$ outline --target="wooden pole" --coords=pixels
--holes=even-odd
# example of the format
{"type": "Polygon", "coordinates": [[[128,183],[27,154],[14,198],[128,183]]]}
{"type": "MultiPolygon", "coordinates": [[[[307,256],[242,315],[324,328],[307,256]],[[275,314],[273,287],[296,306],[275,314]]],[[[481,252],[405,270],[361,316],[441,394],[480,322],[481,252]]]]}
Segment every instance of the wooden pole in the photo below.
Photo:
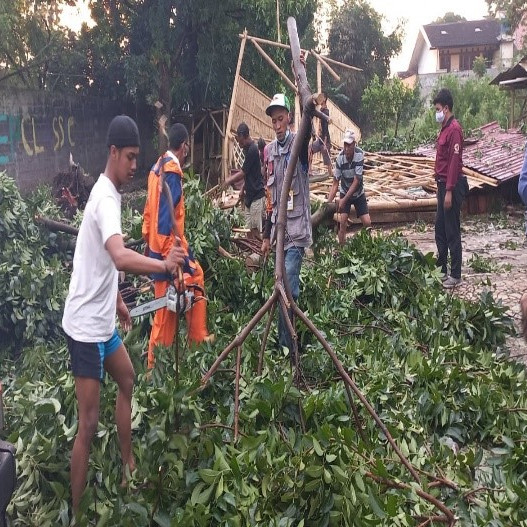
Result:
{"type": "Polygon", "coordinates": [[[314,55],[317,60],[317,62],[320,62],[327,70],[333,77],[335,80],[340,81],[341,79],[340,77],[333,69],[321,56],[313,51],[312,52],[313,56],[314,55]]]}
{"type": "Polygon", "coordinates": [[[320,93],[322,92],[322,66],[321,62],[317,60],[316,66],[317,68],[317,92],[320,93]]]}
{"type": "Polygon", "coordinates": [[[511,111],[509,128],[513,128],[514,126],[514,119],[515,111],[514,111],[516,95],[516,90],[514,89],[512,90],[511,107],[511,111]]]}
{"type": "Polygon", "coordinates": [[[194,148],[195,140],[194,136],[195,132],[195,117],[196,116],[192,115],[191,130],[191,135],[190,140],[191,138],[190,153],[190,158],[191,156],[190,163],[194,170],[194,148]]]}
{"type": "Polygon", "coordinates": [[[227,176],[229,167],[229,157],[230,148],[229,150],[230,131],[232,124],[240,75],[241,68],[247,37],[247,30],[245,29],[243,34],[237,65],[231,98],[231,101],[225,129],[223,148],[222,171],[221,178],[223,182],[227,176]]]}
{"type": "Polygon", "coordinates": [[[329,63],[348,69],[356,71],[363,71],[363,69],[361,68],[346,64],[339,61],[337,61],[326,56],[322,59],[329,63]]]}
{"type": "Polygon", "coordinates": [[[260,54],[266,61],[280,76],[292,90],[296,93],[297,89],[295,85],[272,59],[263,49],[252,37],[247,37],[252,43],[260,54]]]}
{"type": "Polygon", "coordinates": [[[282,42],[281,41],[280,19],[280,13],[279,0],[276,0],[276,13],[277,31],[278,43],[282,42]]]}
{"type": "MultiPolygon", "coordinates": [[[[262,44],[266,44],[285,49],[290,49],[290,46],[286,44],[281,43],[258,37],[250,36],[250,39],[262,44]]],[[[239,38],[243,38],[243,34],[239,34],[239,38]]],[[[305,52],[307,50],[301,50],[305,52]]]]}
{"type": "MultiPolygon", "coordinates": [[[[286,49],[290,49],[290,45],[285,44],[258,37],[250,36],[250,39],[262,44],[265,44],[286,49]]],[[[359,71],[363,71],[362,68],[357,67],[337,61],[326,56],[322,58],[327,62],[350,70],[359,71]]],[[[302,49],[301,47],[301,51],[305,52],[307,57],[308,50],[302,49]]],[[[239,34],[240,39],[244,37],[244,34],[239,34]]],[[[314,52],[311,50],[312,54],[314,52]]]]}

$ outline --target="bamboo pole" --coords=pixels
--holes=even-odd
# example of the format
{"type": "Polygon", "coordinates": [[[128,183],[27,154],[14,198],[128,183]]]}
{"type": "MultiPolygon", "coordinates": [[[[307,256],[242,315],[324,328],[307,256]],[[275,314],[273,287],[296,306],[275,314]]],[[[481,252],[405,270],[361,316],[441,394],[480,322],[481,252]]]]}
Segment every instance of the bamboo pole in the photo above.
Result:
{"type": "Polygon", "coordinates": [[[405,199],[399,199],[392,202],[386,201],[371,201],[367,204],[370,211],[380,212],[385,211],[419,210],[431,210],[437,207],[437,198],[429,198],[416,201],[405,199]]]}
{"type": "MultiPolygon", "coordinates": [[[[285,49],[290,49],[290,46],[286,44],[280,43],[266,39],[265,39],[258,37],[251,36],[248,38],[250,38],[255,41],[262,44],[266,44],[285,49]]],[[[239,34],[239,37],[242,38],[244,34],[239,34]]],[[[305,52],[307,50],[301,50],[305,52]]]]}
{"type": "Polygon", "coordinates": [[[190,163],[193,168],[194,168],[194,153],[195,133],[195,118],[193,114],[192,116],[191,129],[190,139],[191,143],[190,148],[190,163]]]}
{"type": "Polygon", "coordinates": [[[313,51],[312,52],[313,56],[314,55],[318,62],[320,62],[327,70],[333,77],[335,80],[340,81],[341,79],[340,77],[329,65],[320,55],[313,51]]]}
{"type": "Polygon", "coordinates": [[[260,54],[265,60],[279,75],[290,88],[296,93],[297,90],[294,84],[273,60],[263,49],[252,37],[247,37],[252,43],[260,54]]]}
{"type": "Polygon", "coordinates": [[[324,59],[326,62],[334,64],[344,68],[356,71],[363,71],[363,69],[361,68],[346,64],[339,61],[334,60],[329,57],[325,56],[324,59]]]}
{"type": "Polygon", "coordinates": [[[322,66],[321,62],[317,60],[316,66],[317,68],[317,89],[318,93],[322,93],[322,66]]]}
{"type": "Polygon", "coordinates": [[[279,0],[276,0],[276,13],[277,33],[278,41],[280,44],[281,40],[280,19],[280,13],[279,0]]]}
{"type": "MultiPolygon", "coordinates": [[[[251,39],[256,41],[256,42],[286,49],[291,49],[290,45],[285,44],[278,42],[273,41],[266,39],[260,37],[250,36],[251,39]]],[[[359,71],[363,71],[363,69],[358,67],[343,63],[339,61],[330,58],[326,56],[327,57],[323,57],[326,62],[345,68],[350,70],[359,71]]],[[[309,52],[314,53],[313,50],[308,50],[301,48],[301,51],[307,54],[309,52]]],[[[244,34],[239,34],[239,38],[243,38],[244,34]]]]}
{"type": "Polygon", "coordinates": [[[498,186],[498,181],[495,179],[480,173],[474,170],[464,166],[462,170],[463,174],[464,174],[480,181],[488,185],[496,187],[498,186]]]}
{"type": "Polygon", "coordinates": [[[225,132],[223,149],[222,170],[221,178],[223,182],[227,176],[230,157],[229,147],[230,129],[231,129],[238,87],[240,76],[241,67],[243,59],[245,47],[247,39],[247,30],[245,29],[243,33],[235,75],[235,78],[232,91],[231,99],[225,132]]]}
{"type": "Polygon", "coordinates": [[[223,139],[225,136],[224,132],[223,131],[217,122],[214,116],[210,111],[209,114],[209,115],[213,123],[217,129],[220,134],[220,135],[223,139]]]}

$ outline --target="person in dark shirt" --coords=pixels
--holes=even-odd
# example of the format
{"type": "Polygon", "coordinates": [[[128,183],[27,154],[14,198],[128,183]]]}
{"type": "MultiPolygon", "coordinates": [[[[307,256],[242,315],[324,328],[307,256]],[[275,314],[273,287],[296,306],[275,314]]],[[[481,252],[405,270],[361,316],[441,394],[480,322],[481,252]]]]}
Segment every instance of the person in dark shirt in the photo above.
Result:
{"type": "Polygon", "coordinates": [[[462,247],[460,225],[460,214],[462,202],[468,193],[468,185],[466,177],[462,173],[463,132],[459,122],[453,117],[453,99],[450,91],[446,89],[441,89],[433,100],[436,112],[436,121],[442,125],[436,143],[435,177],[437,184],[437,208],[435,224],[435,237],[438,254],[437,265],[441,268],[443,275],[443,286],[449,290],[461,284],[462,247]],[[450,252],[451,271],[448,277],[448,256],[450,252]]]}
{"type": "Polygon", "coordinates": [[[224,185],[229,186],[243,179],[244,183],[239,196],[243,196],[249,230],[248,237],[254,239],[261,239],[265,200],[265,191],[261,165],[260,154],[257,144],[251,137],[247,124],[242,122],[237,129],[237,140],[239,145],[243,148],[245,155],[244,163],[241,169],[226,179],[224,185]]]}

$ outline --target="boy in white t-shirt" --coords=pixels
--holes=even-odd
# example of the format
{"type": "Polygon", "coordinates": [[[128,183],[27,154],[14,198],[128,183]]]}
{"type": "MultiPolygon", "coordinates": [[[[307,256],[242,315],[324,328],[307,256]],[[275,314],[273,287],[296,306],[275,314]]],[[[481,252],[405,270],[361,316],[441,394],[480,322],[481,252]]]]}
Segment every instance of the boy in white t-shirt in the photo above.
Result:
{"type": "Polygon", "coordinates": [[[77,239],[73,263],[73,271],[66,301],[62,323],[67,339],[78,404],[78,430],[71,456],[71,484],[73,509],[76,514],[86,483],[90,445],[96,431],[99,415],[100,385],[106,370],[117,383],[116,420],[123,466],[122,485],[126,485],[126,470],[133,471],[135,466],[131,445],[131,402],[134,379],[134,370],[125,347],[116,330],[116,314],[124,331],[131,328],[130,314],[118,291],[118,271],[140,274],[167,272],[175,274],[178,266],[183,264],[185,256],[182,249],[174,247],[166,260],[158,260],[144,256],[124,246],[121,228],[121,196],[118,189],[135,175],[140,144],[139,132],[136,124],[129,116],[119,115],[111,121],[107,134],[108,157],[106,167],[91,191],[77,239]]]}

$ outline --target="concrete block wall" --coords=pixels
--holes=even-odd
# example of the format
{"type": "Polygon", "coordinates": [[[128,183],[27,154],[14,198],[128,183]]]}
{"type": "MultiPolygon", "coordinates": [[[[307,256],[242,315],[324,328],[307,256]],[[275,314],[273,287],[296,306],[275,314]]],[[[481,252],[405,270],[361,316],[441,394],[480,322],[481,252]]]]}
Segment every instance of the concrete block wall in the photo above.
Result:
{"type": "Polygon", "coordinates": [[[139,163],[141,170],[147,170],[155,160],[155,152],[152,146],[152,117],[147,111],[139,115],[136,109],[122,103],[103,99],[61,95],[35,91],[11,91],[0,91],[0,170],[4,170],[15,179],[20,189],[24,193],[31,191],[41,183],[51,183],[57,173],[68,171],[70,151],[74,160],[82,166],[85,171],[96,178],[104,170],[107,154],[107,148],[105,143],[107,126],[114,116],[123,113],[130,115],[138,122],[143,146],[139,163]]]}

